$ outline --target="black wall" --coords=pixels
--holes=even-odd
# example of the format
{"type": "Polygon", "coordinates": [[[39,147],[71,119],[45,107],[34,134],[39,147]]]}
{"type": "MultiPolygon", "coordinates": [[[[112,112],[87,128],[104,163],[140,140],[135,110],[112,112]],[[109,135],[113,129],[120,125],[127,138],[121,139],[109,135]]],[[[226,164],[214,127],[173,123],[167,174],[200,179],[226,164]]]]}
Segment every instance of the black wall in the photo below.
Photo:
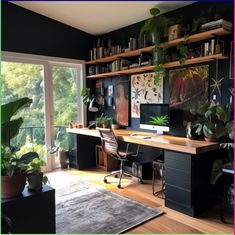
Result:
{"type": "Polygon", "coordinates": [[[51,56],[87,60],[89,48],[92,46],[94,36],[64,24],[28,10],[8,2],[2,2],[2,50],[6,51],[33,54],[51,56]]]}
{"type": "MultiPolygon", "coordinates": [[[[165,14],[168,17],[174,18],[176,19],[182,16],[184,17],[184,21],[191,25],[194,18],[198,18],[199,16],[203,16],[207,18],[207,21],[213,20],[217,17],[225,19],[233,23],[233,3],[213,2],[214,3],[199,2],[190,5],[165,14]]],[[[110,39],[115,44],[123,43],[124,44],[128,42],[130,37],[137,37],[144,22],[141,22],[128,26],[100,36],[106,42],[110,39]]],[[[212,93],[217,95],[217,102],[228,103],[230,98],[230,94],[227,88],[233,87],[233,80],[229,79],[229,59],[219,61],[219,66],[218,78],[224,77],[222,84],[222,97],[219,96],[218,92],[212,93]]],[[[177,120],[171,119],[171,130],[170,134],[178,136],[185,136],[185,127],[179,124],[177,120]]],[[[104,83],[105,92],[107,92],[107,87],[111,84],[115,85],[119,81],[126,80],[130,80],[130,75],[123,75],[118,77],[106,78],[102,79],[104,83]]],[[[215,71],[215,61],[212,62],[204,63],[205,64],[209,64],[209,70],[210,75],[209,80],[209,87],[208,98],[212,98],[212,95],[210,91],[210,86],[212,83],[212,78],[216,78],[215,71]]],[[[169,70],[168,68],[166,77],[164,79],[164,103],[169,103],[169,87],[168,76],[169,70]]],[[[225,54],[229,55],[230,51],[230,41],[233,40],[233,35],[222,37],[219,38],[225,41],[225,54]]],[[[130,129],[139,130],[139,118],[132,118],[130,124],[130,129]]],[[[108,107],[103,111],[110,116],[114,115],[114,110],[108,107]]],[[[194,64],[196,65],[184,66],[182,67],[190,67],[199,65],[203,65],[201,64],[194,64]]],[[[131,107],[131,104],[128,106],[131,107]]]]}

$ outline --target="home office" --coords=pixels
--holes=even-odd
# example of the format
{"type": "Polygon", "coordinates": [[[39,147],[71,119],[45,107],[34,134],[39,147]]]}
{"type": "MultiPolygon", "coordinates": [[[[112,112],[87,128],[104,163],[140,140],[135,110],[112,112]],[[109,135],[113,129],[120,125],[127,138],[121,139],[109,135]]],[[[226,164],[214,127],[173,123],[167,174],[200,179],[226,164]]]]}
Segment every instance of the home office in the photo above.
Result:
{"type": "MultiPolygon", "coordinates": [[[[2,222],[7,231],[18,233],[124,233],[231,233],[233,229],[232,221],[233,189],[233,160],[229,154],[233,153],[233,10],[233,2],[219,2],[212,4],[200,2],[104,2],[48,2],[29,2],[2,3],[3,23],[3,60],[2,64],[3,92],[3,104],[8,103],[26,96],[33,99],[25,101],[31,107],[24,106],[25,112],[21,113],[24,122],[15,138],[10,141],[9,146],[20,146],[17,157],[28,152],[36,152],[38,156],[14,170],[13,176],[23,173],[27,175],[28,182],[22,194],[18,194],[14,197],[8,195],[5,186],[2,204],[2,222]],[[32,189],[29,175],[37,175],[38,169],[48,177],[50,184],[46,183],[38,189],[32,189]],[[29,218],[30,225],[24,223],[19,213],[24,209],[24,218],[29,218]],[[93,12],[88,18],[86,12],[88,8],[93,12]],[[38,211],[37,217],[33,216],[33,209],[38,211]],[[10,20],[13,13],[17,18],[10,20]],[[220,168],[219,172],[215,172],[215,167],[220,168]]],[[[4,180],[10,176],[4,157],[4,180]]]]}

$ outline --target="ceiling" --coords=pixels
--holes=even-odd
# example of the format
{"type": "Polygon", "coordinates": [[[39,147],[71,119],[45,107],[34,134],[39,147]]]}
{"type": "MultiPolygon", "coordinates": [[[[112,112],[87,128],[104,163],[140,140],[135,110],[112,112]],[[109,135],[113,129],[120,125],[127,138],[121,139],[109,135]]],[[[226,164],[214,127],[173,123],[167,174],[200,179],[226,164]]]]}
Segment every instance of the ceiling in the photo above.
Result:
{"type": "Polygon", "coordinates": [[[194,3],[187,1],[142,1],[97,1],[49,1],[14,1],[13,3],[20,6],[48,17],[86,32],[95,35],[103,34],[115,30],[141,21],[150,18],[149,8],[158,7],[163,13],[194,3]]]}

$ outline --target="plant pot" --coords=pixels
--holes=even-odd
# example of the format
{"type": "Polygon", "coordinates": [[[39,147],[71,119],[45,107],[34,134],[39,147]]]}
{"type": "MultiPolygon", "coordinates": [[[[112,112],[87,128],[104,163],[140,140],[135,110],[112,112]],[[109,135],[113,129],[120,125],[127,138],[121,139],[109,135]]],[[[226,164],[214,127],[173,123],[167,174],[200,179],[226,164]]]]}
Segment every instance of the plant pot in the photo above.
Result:
{"type": "Polygon", "coordinates": [[[118,124],[112,124],[112,129],[120,129],[120,125],[118,124]]]}
{"type": "Polygon", "coordinates": [[[26,182],[26,174],[18,174],[20,175],[8,176],[2,176],[2,198],[8,198],[17,196],[21,194],[24,189],[26,182]]]}
{"type": "Polygon", "coordinates": [[[219,139],[215,138],[204,137],[205,141],[210,142],[218,142],[218,140],[219,139]]]}
{"type": "Polygon", "coordinates": [[[42,189],[42,187],[43,173],[41,172],[38,174],[28,174],[27,179],[28,177],[28,187],[30,190],[34,190],[37,191],[42,189]]]}
{"type": "Polygon", "coordinates": [[[60,150],[59,153],[59,157],[61,168],[68,168],[68,151],[60,150]]]}

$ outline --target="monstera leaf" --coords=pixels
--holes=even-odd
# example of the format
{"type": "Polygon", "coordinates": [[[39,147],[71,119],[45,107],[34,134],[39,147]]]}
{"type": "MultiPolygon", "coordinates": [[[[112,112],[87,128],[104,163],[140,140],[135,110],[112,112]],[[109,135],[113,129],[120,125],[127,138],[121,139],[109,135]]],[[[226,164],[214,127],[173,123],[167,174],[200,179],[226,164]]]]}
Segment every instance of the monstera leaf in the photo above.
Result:
{"type": "Polygon", "coordinates": [[[17,100],[6,104],[3,104],[1,107],[1,124],[3,124],[11,120],[11,119],[19,110],[25,106],[29,106],[32,102],[32,99],[29,99],[28,97],[24,97],[22,98],[17,100]]]}

